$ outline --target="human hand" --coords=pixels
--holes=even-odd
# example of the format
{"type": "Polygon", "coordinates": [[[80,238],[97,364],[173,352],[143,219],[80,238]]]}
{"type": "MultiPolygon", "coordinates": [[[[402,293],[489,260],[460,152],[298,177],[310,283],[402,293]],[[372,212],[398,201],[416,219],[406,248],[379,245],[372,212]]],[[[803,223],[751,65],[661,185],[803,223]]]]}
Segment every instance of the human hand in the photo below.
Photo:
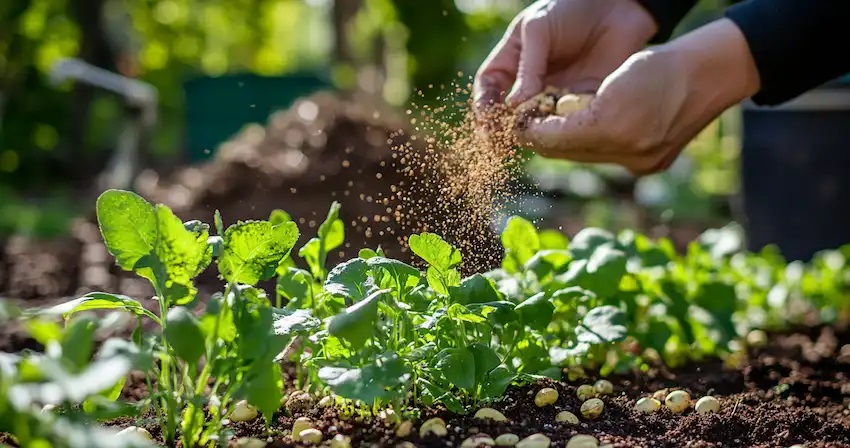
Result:
{"type": "Polygon", "coordinates": [[[634,0],[540,0],[525,9],[513,20],[506,33],[482,65],[476,75],[474,85],[474,106],[477,112],[485,111],[491,105],[504,103],[506,94],[508,104],[515,106],[543,90],[544,86],[567,88],[574,92],[590,92],[596,90],[602,81],[631,55],[642,48],[656,32],[656,24],[647,11],[634,0]]]}
{"type": "Polygon", "coordinates": [[[721,19],[664,45],[636,53],[606,78],[587,107],[564,117],[554,115],[530,120],[519,138],[534,151],[544,156],[589,163],[610,163],[620,165],[637,175],[651,174],[668,168],[691,139],[727,108],[756,93],[760,87],[758,73],[745,39],[736,25],[727,19],[721,19]]]}

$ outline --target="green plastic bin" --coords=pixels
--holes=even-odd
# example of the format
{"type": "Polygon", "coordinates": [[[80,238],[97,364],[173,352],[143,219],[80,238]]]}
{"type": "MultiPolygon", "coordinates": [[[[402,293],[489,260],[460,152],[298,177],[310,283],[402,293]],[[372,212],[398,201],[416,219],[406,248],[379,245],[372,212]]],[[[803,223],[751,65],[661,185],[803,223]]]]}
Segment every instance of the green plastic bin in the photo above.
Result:
{"type": "Polygon", "coordinates": [[[331,83],[323,76],[316,74],[296,74],[274,77],[267,77],[251,74],[232,74],[216,77],[199,77],[185,81],[184,88],[186,107],[186,145],[190,163],[200,162],[212,157],[218,146],[233,137],[246,125],[252,123],[265,124],[271,114],[292,105],[296,99],[323,90],[331,88],[331,83]]]}

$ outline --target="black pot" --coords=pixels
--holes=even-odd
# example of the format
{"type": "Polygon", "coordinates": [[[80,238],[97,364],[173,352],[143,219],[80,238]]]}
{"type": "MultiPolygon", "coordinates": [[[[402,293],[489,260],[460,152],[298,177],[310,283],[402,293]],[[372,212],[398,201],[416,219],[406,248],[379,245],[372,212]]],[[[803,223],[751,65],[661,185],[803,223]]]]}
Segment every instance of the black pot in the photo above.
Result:
{"type": "Polygon", "coordinates": [[[836,248],[850,242],[850,78],[846,77],[839,81],[823,86],[783,105],[772,108],[755,107],[752,103],[743,105],[743,132],[741,160],[743,225],[747,236],[748,249],[755,251],[771,244],[778,247],[786,259],[808,261],[817,251],[836,248]]]}

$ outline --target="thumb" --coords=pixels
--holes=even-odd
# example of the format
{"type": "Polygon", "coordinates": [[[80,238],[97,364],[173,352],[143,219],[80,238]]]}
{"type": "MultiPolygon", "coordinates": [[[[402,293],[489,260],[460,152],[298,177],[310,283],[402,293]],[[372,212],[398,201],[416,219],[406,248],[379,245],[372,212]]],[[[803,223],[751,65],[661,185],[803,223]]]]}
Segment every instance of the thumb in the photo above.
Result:
{"type": "Polygon", "coordinates": [[[507,98],[508,104],[514,107],[539,93],[543,90],[543,79],[547,72],[550,43],[550,32],[546,16],[534,16],[523,22],[521,30],[521,49],[517,74],[517,80],[507,98]]]}

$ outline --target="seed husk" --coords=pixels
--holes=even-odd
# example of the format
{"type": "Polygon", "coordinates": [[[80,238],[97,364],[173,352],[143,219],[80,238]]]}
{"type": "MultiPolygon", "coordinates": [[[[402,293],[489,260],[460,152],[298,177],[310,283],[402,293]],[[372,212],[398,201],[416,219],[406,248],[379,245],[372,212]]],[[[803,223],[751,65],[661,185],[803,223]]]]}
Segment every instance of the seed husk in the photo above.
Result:
{"type": "Polygon", "coordinates": [[[609,395],[613,394],[614,389],[613,385],[610,381],[606,380],[598,380],[594,385],[595,392],[599,395],[609,395]]]}
{"type": "Polygon", "coordinates": [[[595,389],[590,385],[585,384],[579,386],[576,391],[576,395],[581,401],[585,401],[595,396],[595,389]]]}
{"type": "Polygon", "coordinates": [[[293,435],[299,435],[303,430],[313,428],[313,423],[309,418],[305,417],[300,417],[295,420],[292,426],[291,430],[293,435]]]}
{"type": "Polygon", "coordinates": [[[403,438],[407,437],[411,434],[413,427],[413,422],[409,420],[401,422],[397,429],[395,433],[397,437],[403,438]]]}
{"type": "Polygon", "coordinates": [[[301,431],[298,435],[299,440],[304,443],[314,444],[318,444],[322,442],[323,437],[322,432],[314,428],[311,428],[301,431]]]}
{"type": "Polygon", "coordinates": [[[598,448],[598,440],[593,436],[580,434],[572,437],[566,444],[566,448],[598,448]]]}
{"type": "Polygon", "coordinates": [[[336,434],[330,443],[330,448],[351,448],[350,437],[346,436],[342,434],[336,434]]]}
{"type": "Polygon", "coordinates": [[[556,415],[555,420],[558,422],[572,424],[578,424],[579,420],[576,415],[569,411],[561,411],[556,415]]]}
{"type": "Polygon", "coordinates": [[[640,399],[639,399],[635,405],[634,409],[638,412],[646,414],[650,414],[655,412],[661,407],[661,402],[653,398],[645,397],[640,399]]]}
{"type": "Polygon", "coordinates": [[[248,403],[246,400],[242,400],[237,402],[230,416],[230,420],[234,422],[241,422],[250,421],[256,419],[258,415],[258,412],[256,408],[248,403]]]}
{"type": "Polygon", "coordinates": [[[536,406],[541,407],[548,406],[553,404],[557,401],[558,397],[558,391],[552,388],[544,388],[537,392],[534,401],[536,406]]]}
{"type": "Polygon", "coordinates": [[[486,446],[495,446],[495,441],[488,435],[483,433],[479,433],[469,437],[462,442],[461,448],[476,448],[483,445],[486,446]]]}
{"type": "Polygon", "coordinates": [[[432,434],[438,437],[443,437],[447,435],[447,430],[445,422],[440,418],[436,417],[425,421],[420,427],[420,437],[425,437],[430,434],[432,434]]]}
{"type": "Polygon", "coordinates": [[[135,426],[129,426],[116,434],[116,436],[121,436],[132,435],[149,440],[153,440],[151,434],[144,428],[139,427],[135,426]]]}
{"type": "Polygon", "coordinates": [[[719,411],[720,407],[720,403],[715,397],[711,396],[705,396],[696,401],[695,408],[696,412],[701,415],[705,415],[711,413],[715,413],[719,411]]]}
{"type": "Polygon", "coordinates": [[[586,94],[568,94],[561,97],[556,104],[556,113],[560,116],[565,116],[583,109],[588,106],[594,95],[586,94]]]}
{"type": "Polygon", "coordinates": [[[653,393],[652,397],[660,402],[664,402],[669,392],[669,389],[664,388],[666,389],[661,389],[653,393]]]}
{"type": "Polygon", "coordinates": [[[547,448],[550,446],[551,440],[546,436],[540,433],[536,433],[531,435],[520,441],[515,445],[518,448],[547,448]]]}
{"type": "Polygon", "coordinates": [[[603,401],[597,398],[592,398],[582,403],[580,410],[581,414],[587,418],[592,419],[598,418],[602,414],[604,407],[603,401]]]}
{"type": "Polygon", "coordinates": [[[689,407],[690,403],[690,397],[688,393],[684,391],[680,390],[675,390],[677,391],[670,392],[665,399],[665,406],[672,412],[678,414],[683,412],[689,407]]]}
{"type": "Polygon", "coordinates": [[[474,419],[487,419],[500,422],[506,422],[508,419],[500,412],[492,408],[486,408],[486,407],[478,410],[474,415],[474,419]]]}
{"type": "Polygon", "coordinates": [[[510,433],[506,433],[499,436],[495,439],[496,446],[515,446],[519,442],[520,438],[516,434],[510,433]]]}

